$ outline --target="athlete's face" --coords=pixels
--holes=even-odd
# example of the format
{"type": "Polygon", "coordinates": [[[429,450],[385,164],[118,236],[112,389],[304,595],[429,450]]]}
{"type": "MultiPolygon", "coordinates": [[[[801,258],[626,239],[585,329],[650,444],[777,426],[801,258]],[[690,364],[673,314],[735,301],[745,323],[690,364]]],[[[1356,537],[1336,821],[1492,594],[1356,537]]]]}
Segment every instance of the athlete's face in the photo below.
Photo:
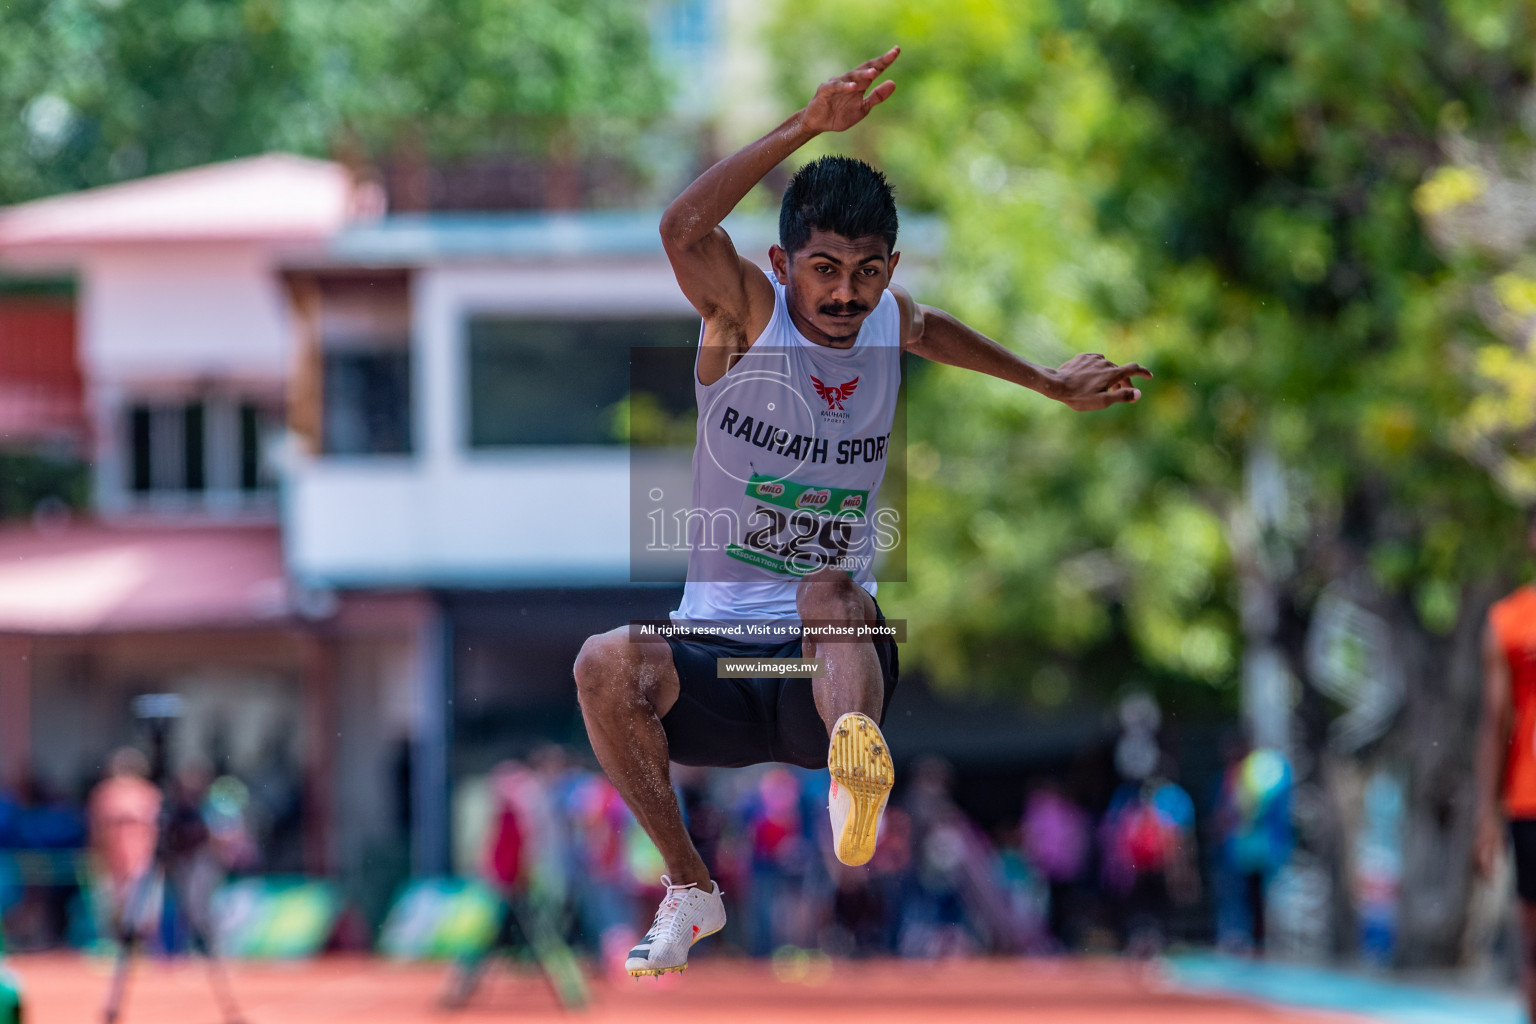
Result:
{"type": "Polygon", "coordinates": [[[889,284],[900,254],[890,251],[883,237],[873,236],[852,239],[814,228],[806,245],[792,254],[775,245],[769,252],[778,281],[786,287],[786,301],[794,324],[811,341],[832,347],[851,347],[866,317],[874,309],[889,284]]]}

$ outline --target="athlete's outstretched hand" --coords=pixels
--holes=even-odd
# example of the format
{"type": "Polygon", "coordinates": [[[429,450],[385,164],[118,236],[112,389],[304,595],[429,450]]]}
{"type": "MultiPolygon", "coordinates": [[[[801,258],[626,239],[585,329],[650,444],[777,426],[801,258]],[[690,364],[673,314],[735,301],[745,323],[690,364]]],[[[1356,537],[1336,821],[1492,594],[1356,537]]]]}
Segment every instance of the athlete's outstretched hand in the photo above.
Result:
{"type": "Polygon", "coordinates": [[[850,128],[862,120],[873,107],[889,98],[895,89],[895,81],[885,81],[871,91],[870,87],[878,76],[895,61],[899,53],[899,47],[892,47],[889,51],[863,63],[851,71],[823,83],[805,109],[802,122],[806,128],[819,132],[840,132],[850,128]]]}
{"type": "Polygon", "coordinates": [[[1054,371],[1055,386],[1049,394],[1075,410],[1084,411],[1103,409],[1115,404],[1140,400],[1141,392],[1130,383],[1133,377],[1153,378],[1153,373],[1136,363],[1116,365],[1097,352],[1076,355],[1054,371]]]}

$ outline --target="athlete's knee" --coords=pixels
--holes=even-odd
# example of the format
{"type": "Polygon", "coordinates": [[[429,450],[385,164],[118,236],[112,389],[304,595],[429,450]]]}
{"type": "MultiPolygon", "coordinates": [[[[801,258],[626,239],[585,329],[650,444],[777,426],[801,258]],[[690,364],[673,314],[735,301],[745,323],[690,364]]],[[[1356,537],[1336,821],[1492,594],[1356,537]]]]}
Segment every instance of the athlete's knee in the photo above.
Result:
{"type": "Polygon", "coordinates": [[[797,608],[802,619],[863,619],[863,592],[846,571],[830,568],[822,568],[803,577],[797,586],[796,597],[797,608]]]}
{"type": "Polygon", "coordinates": [[[643,651],[640,646],[632,642],[625,628],[587,638],[573,666],[578,698],[583,707],[591,709],[607,709],[649,699],[643,651]]]}
{"type": "Polygon", "coordinates": [[[588,698],[599,697],[603,691],[611,688],[616,678],[627,674],[624,660],[626,641],[621,637],[615,637],[612,632],[590,636],[584,643],[577,656],[573,669],[578,694],[585,704],[588,698]]]}

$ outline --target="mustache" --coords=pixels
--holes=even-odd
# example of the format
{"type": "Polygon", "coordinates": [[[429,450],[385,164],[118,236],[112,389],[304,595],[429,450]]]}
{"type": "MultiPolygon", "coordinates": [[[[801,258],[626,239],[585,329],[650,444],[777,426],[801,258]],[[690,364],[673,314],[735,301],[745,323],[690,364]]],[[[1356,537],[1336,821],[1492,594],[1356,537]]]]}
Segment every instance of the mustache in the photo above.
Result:
{"type": "Polygon", "coordinates": [[[819,312],[825,315],[847,315],[867,312],[869,308],[866,304],[854,301],[846,304],[840,303],[829,303],[819,307],[819,312]]]}

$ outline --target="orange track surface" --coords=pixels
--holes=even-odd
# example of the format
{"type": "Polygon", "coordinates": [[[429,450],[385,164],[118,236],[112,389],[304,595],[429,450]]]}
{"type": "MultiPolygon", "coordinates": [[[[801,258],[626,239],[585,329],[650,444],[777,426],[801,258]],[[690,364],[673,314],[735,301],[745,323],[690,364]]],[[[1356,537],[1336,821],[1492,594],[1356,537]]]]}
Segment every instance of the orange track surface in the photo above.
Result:
{"type": "MultiPolygon", "coordinates": [[[[1288,1009],[1172,991],[1154,969],[1118,960],[1019,960],[823,962],[815,969],[777,975],[768,963],[701,957],[687,972],[658,980],[600,980],[593,983],[593,1005],[580,1014],[564,1014],[539,976],[499,963],[466,1009],[450,1014],[434,1006],[446,975],[441,965],[397,965],[370,958],[334,957],[303,964],[233,964],[233,983],[248,1024],[478,1024],[489,1021],[654,1024],[700,1021],[727,1024],[859,1024],[1003,1024],[1362,1024],[1363,1018],[1288,1009]]],[[[25,985],[30,1024],[89,1024],[99,1020],[110,963],[64,955],[14,956],[10,962],[25,985]]],[[[185,960],[172,963],[141,962],[134,975],[121,1024],[220,1024],[201,962],[185,960]]]]}

